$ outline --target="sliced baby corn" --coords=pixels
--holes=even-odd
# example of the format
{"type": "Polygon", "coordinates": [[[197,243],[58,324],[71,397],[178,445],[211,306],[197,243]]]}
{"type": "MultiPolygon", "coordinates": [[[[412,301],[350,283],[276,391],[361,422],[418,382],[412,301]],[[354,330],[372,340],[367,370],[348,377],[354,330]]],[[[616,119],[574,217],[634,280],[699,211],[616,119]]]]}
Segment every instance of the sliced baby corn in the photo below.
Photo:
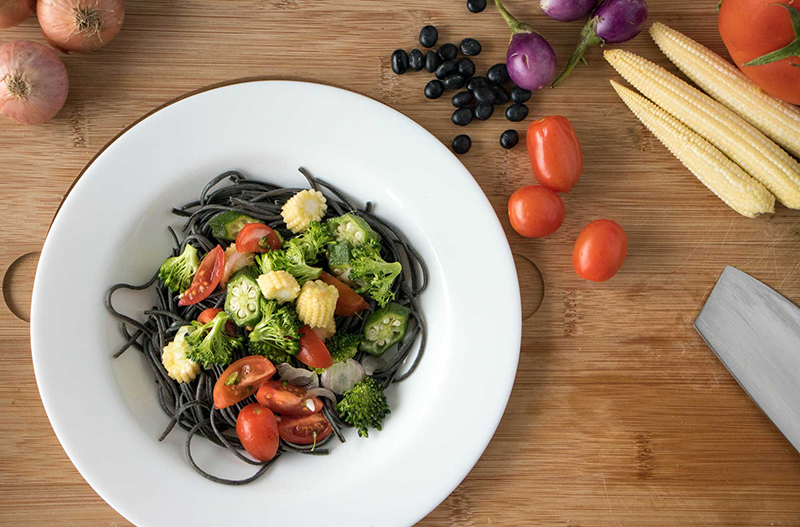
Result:
{"type": "Polygon", "coordinates": [[[754,217],[760,214],[774,212],[775,197],[762,185],[750,176],[706,140],[676,119],[644,97],[630,89],[626,88],[611,80],[612,86],[635,115],[668,149],[678,159],[708,188],[734,210],[747,217],[754,217]]]}
{"type": "Polygon", "coordinates": [[[715,146],[770,190],[780,202],[790,208],[800,209],[800,165],[788,154],[751,125],[729,109],[657,65],[629,52],[617,49],[604,51],[604,57],[617,71],[646,97],[689,127],[715,146]]]}
{"type": "Polygon", "coordinates": [[[733,65],[714,52],[679,32],[657,21],[649,28],[650,35],[665,55],[688,77],[708,94],[718,101],[737,113],[747,121],[789,152],[800,158],[800,108],[767,94],[733,65]]]}

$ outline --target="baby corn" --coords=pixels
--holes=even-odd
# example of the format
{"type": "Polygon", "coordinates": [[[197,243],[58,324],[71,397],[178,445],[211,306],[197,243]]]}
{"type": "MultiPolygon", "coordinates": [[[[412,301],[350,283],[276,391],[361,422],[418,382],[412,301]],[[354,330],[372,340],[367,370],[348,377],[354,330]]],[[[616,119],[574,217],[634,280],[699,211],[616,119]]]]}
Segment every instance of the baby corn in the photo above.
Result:
{"type": "Polygon", "coordinates": [[[784,151],[755,128],[729,109],[655,64],[629,52],[616,49],[604,51],[604,57],[618,72],[646,97],[696,132],[742,167],[747,172],[770,190],[780,202],[790,208],[800,209],[800,165],[784,151]]]}
{"type": "Polygon", "coordinates": [[[712,51],[679,32],[661,23],[655,22],[650,29],[650,35],[661,50],[681,71],[708,94],[741,116],[747,121],[789,152],[800,158],[800,108],[769,95],[749,79],[736,67],[712,51]]]}
{"type": "Polygon", "coordinates": [[[645,126],[708,188],[734,210],[747,217],[754,217],[759,214],[774,212],[775,197],[760,183],[748,175],[737,165],[699,135],[644,97],[612,80],[611,84],[628,107],[645,126]]]}

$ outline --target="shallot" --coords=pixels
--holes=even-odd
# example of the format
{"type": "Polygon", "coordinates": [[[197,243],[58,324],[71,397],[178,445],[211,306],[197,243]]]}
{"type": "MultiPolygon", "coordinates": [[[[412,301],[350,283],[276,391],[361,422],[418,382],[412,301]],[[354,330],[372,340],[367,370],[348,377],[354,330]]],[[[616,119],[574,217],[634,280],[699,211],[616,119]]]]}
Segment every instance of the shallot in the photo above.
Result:
{"type": "Polygon", "coordinates": [[[36,9],[38,18],[46,39],[51,45],[65,52],[89,52],[101,48],[115,38],[121,29],[125,13],[124,0],[38,0],[36,9]]]}
{"type": "Polygon", "coordinates": [[[23,124],[41,124],[53,118],[62,108],[67,98],[69,81],[66,68],[54,51],[42,45],[28,41],[17,41],[0,46],[0,114],[10,117],[23,124]]]}
{"type": "Polygon", "coordinates": [[[0,28],[7,28],[19,25],[31,16],[35,8],[36,0],[0,0],[0,28]]]}

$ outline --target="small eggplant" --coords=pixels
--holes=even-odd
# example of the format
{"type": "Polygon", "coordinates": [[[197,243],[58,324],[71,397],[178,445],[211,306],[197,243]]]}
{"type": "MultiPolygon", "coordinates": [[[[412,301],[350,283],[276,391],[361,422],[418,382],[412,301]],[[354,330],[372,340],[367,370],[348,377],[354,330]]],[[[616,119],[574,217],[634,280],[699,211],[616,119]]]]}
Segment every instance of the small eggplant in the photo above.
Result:
{"type": "Polygon", "coordinates": [[[573,53],[565,69],[553,83],[553,87],[559,83],[571,73],[586,51],[592,47],[605,45],[607,43],[620,43],[633,39],[642,29],[647,19],[647,6],[645,0],[605,0],[597,9],[582,30],[579,44],[573,53]]]}
{"type": "Polygon", "coordinates": [[[554,50],[544,37],[534,31],[531,25],[520,22],[507,11],[500,0],[495,0],[496,6],[507,23],[511,31],[511,38],[507,53],[506,66],[510,77],[514,84],[524,89],[535,91],[550,85],[556,73],[557,61],[554,50]]]}
{"type": "Polygon", "coordinates": [[[582,18],[587,15],[597,6],[598,0],[540,0],[540,6],[543,12],[549,17],[555,20],[566,22],[577,20],[582,18]]]}

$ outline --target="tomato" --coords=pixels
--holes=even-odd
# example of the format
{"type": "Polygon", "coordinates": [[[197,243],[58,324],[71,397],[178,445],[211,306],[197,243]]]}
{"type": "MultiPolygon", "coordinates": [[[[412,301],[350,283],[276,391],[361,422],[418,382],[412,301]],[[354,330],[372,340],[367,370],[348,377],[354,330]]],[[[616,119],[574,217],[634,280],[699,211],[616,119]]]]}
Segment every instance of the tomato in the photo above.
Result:
{"type": "Polygon", "coordinates": [[[238,360],[226,368],[215,383],[213,394],[215,408],[222,409],[233,405],[253,394],[276,373],[276,369],[270,361],[263,356],[251,355],[238,360]]]}
{"type": "Polygon", "coordinates": [[[312,396],[308,396],[306,390],[297,386],[281,381],[268,381],[261,386],[257,392],[256,397],[259,403],[269,408],[280,415],[291,416],[306,416],[321,411],[323,406],[320,399],[312,396]],[[314,409],[309,409],[309,400],[311,405],[314,409]]]}
{"type": "Polygon", "coordinates": [[[559,195],[551,189],[541,186],[532,185],[520,188],[511,196],[508,206],[510,222],[513,228],[521,235],[531,238],[539,238],[547,236],[559,229],[565,217],[565,208],[559,195]]]}
{"type": "Polygon", "coordinates": [[[203,259],[197,271],[189,288],[180,295],[179,302],[180,306],[192,305],[201,301],[210,295],[219,284],[221,275],[225,264],[224,253],[221,246],[217,245],[203,259]]]}
{"type": "Polygon", "coordinates": [[[268,461],[274,457],[278,449],[280,436],[276,417],[271,410],[257,403],[251,403],[243,408],[237,417],[236,428],[237,435],[242,445],[251,456],[260,461],[268,461]]]}
{"type": "MultiPolygon", "coordinates": [[[[800,105],[800,58],[796,49],[793,56],[766,64],[754,66],[744,66],[747,62],[783,48],[798,38],[793,28],[790,10],[778,4],[789,5],[794,0],[723,0],[720,7],[718,23],[721,37],[734,62],[744,74],[768,93],[787,102],[800,105]]],[[[795,2],[795,8],[800,8],[795,2]]]]}
{"type": "Polygon", "coordinates": [[[300,351],[296,358],[311,368],[325,368],[330,367],[333,363],[330,355],[323,341],[316,334],[309,325],[305,325],[300,330],[300,351]]]}
{"type": "Polygon", "coordinates": [[[339,295],[335,309],[335,314],[339,316],[352,316],[359,312],[369,308],[369,304],[357,293],[343,282],[332,275],[323,271],[320,277],[321,280],[327,284],[335,286],[339,293],[339,295]]]}
{"type": "Polygon", "coordinates": [[[242,228],[237,237],[235,243],[237,252],[244,253],[264,253],[273,250],[278,250],[282,247],[280,239],[274,230],[268,226],[261,223],[248,223],[242,228]]]}
{"type": "Polygon", "coordinates": [[[535,178],[540,184],[557,192],[569,192],[577,182],[582,172],[583,162],[581,147],[572,124],[565,118],[561,116],[548,116],[533,122],[528,127],[526,140],[528,153],[535,178]]]}
{"type": "Polygon", "coordinates": [[[606,281],[616,274],[623,264],[626,257],[628,245],[627,237],[623,229],[615,221],[602,219],[591,222],[581,232],[576,241],[573,253],[573,265],[576,272],[582,279],[598,282],[606,281]]]}
{"type": "Polygon", "coordinates": [[[254,253],[248,253],[238,252],[232,244],[225,252],[225,265],[220,280],[220,285],[224,288],[231,276],[248,265],[252,265],[254,261],[254,253]]]}
{"type": "Polygon", "coordinates": [[[312,444],[323,440],[330,436],[332,429],[330,424],[324,416],[320,413],[316,413],[309,416],[301,417],[290,417],[282,415],[278,417],[278,433],[283,440],[291,443],[303,445],[312,444]]]}

